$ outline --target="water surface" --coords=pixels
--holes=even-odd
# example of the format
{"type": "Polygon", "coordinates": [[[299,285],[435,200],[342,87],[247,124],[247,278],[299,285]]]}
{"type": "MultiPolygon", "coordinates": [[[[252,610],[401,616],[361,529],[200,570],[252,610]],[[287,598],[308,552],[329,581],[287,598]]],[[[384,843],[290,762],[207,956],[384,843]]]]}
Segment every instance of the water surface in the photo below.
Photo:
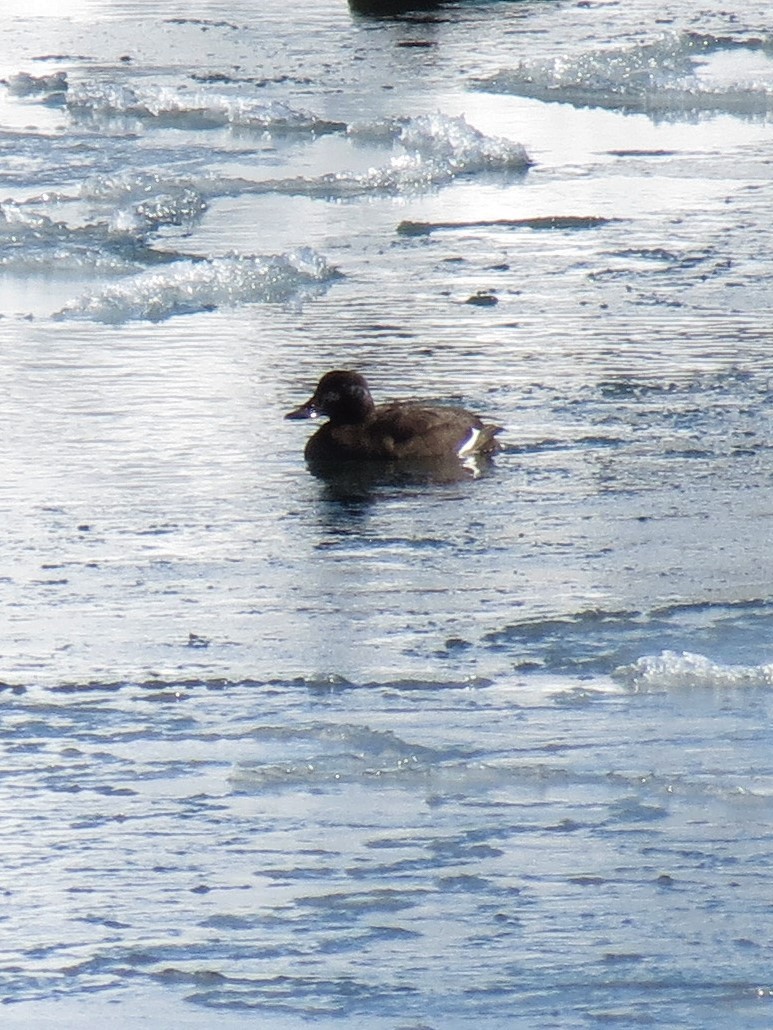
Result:
{"type": "Polygon", "coordinates": [[[321,0],[300,14],[284,5],[72,2],[65,9],[12,1],[0,17],[0,264],[2,603],[3,1021],[9,1027],[136,1025],[417,1028],[770,1025],[771,710],[771,374],[773,36],[767,5],[748,1],[719,12],[674,3],[460,2],[389,20],[354,16],[342,0],[321,0]],[[378,399],[415,396],[468,406],[505,427],[503,453],[481,478],[429,483],[362,475],[321,481],[302,462],[308,426],[282,420],[334,366],[364,371],[378,399]]]}

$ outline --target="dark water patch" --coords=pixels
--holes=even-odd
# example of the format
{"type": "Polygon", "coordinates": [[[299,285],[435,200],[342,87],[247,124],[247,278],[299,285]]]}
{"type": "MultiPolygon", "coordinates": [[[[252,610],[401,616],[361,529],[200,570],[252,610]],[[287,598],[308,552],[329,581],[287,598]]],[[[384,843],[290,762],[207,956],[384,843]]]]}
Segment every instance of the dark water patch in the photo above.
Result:
{"type": "Polygon", "coordinates": [[[678,254],[659,247],[641,247],[639,248],[625,248],[615,252],[614,251],[612,256],[640,258],[646,260],[673,264],[681,260],[678,254]]]}
{"type": "MultiPolygon", "coordinates": [[[[356,691],[380,695],[423,693],[433,694],[438,692],[489,689],[495,682],[491,677],[454,675],[434,678],[407,677],[376,680],[352,680],[337,674],[319,674],[315,675],[260,680],[248,679],[230,679],[217,676],[209,677],[158,678],[146,680],[94,681],[83,683],[73,682],[47,685],[0,683],[0,692],[22,698],[40,694],[93,702],[91,706],[79,705],[72,710],[86,714],[101,710],[100,695],[105,695],[105,701],[124,692],[133,692],[135,699],[154,705],[187,701],[205,693],[244,695],[256,694],[274,698],[296,694],[299,690],[314,696],[334,695],[356,691]]],[[[448,654],[465,648],[462,643],[450,641],[448,654]]],[[[57,705],[52,712],[62,711],[57,705]]]]}
{"type": "Polygon", "coordinates": [[[75,694],[114,693],[122,689],[126,685],[119,683],[109,683],[96,682],[85,684],[66,684],[56,685],[46,688],[51,694],[75,694]]]}
{"type": "Polygon", "coordinates": [[[136,797],[138,792],[132,788],[126,787],[100,786],[96,786],[91,789],[97,795],[108,797],[136,797]]]}
{"type": "Polygon", "coordinates": [[[438,45],[437,40],[399,40],[395,45],[399,48],[429,49],[438,45]]]}
{"type": "Polygon", "coordinates": [[[387,984],[376,986],[349,976],[343,976],[339,979],[330,980],[288,975],[263,978],[256,977],[217,991],[198,992],[187,997],[188,1002],[217,1011],[275,1011],[300,1013],[306,1020],[325,1015],[345,1016],[353,1015],[364,1007],[369,1011],[375,1006],[379,1009],[391,1002],[395,1004],[416,992],[416,987],[398,985],[392,988],[387,984]]]}
{"type": "Polygon", "coordinates": [[[425,935],[420,931],[404,927],[391,925],[387,926],[376,925],[371,928],[371,938],[376,941],[390,942],[391,941],[400,942],[420,939],[425,935]]]}
{"type": "MultiPolygon", "coordinates": [[[[491,827],[476,830],[469,830],[460,835],[441,839],[427,841],[427,847],[438,861],[446,863],[460,861],[468,861],[473,862],[488,858],[498,858],[502,853],[499,849],[491,845],[490,840],[499,836],[491,827]]],[[[507,831],[503,827],[501,833],[502,837],[507,836],[507,831]]]]}
{"type": "Polygon", "coordinates": [[[332,935],[320,940],[314,952],[321,955],[338,954],[344,954],[348,952],[358,952],[390,942],[395,942],[399,944],[407,942],[414,942],[424,936],[419,932],[415,932],[399,927],[383,927],[369,928],[352,932],[348,928],[344,933],[332,935]]]}
{"type": "Polygon", "coordinates": [[[559,216],[555,215],[526,218],[438,222],[423,222],[404,220],[397,225],[397,234],[405,236],[425,236],[437,231],[455,231],[482,228],[526,229],[538,231],[547,230],[576,230],[591,229],[606,225],[620,220],[598,216],[559,216]]]}
{"type": "Polygon", "coordinates": [[[11,684],[2,682],[0,685],[0,694],[7,691],[16,696],[21,696],[27,692],[28,687],[20,684],[11,684]]]}
{"type": "Polygon", "coordinates": [[[347,874],[353,881],[372,880],[377,880],[382,877],[391,878],[393,882],[421,874],[429,870],[437,870],[439,862],[428,858],[415,858],[398,860],[389,863],[377,864],[368,864],[365,868],[354,867],[347,870],[347,874]]]}
{"type": "MultiPolygon", "coordinates": [[[[341,857],[336,854],[329,853],[319,858],[325,859],[315,866],[299,866],[280,868],[268,866],[259,869],[255,874],[263,878],[267,878],[277,885],[285,885],[310,881],[318,882],[329,874],[330,869],[341,857]]],[[[347,875],[357,879],[356,871],[348,871],[347,875]]]]}
{"type": "Polygon", "coordinates": [[[81,921],[89,925],[103,926],[112,930],[125,930],[130,928],[131,924],[115,919],[88,915],[86,916],[78,917],[81,921]]]}
{"type": "Polygon", "coordinates": [[[150,691],[143,695],[143,700],[153,703],[174,704],[184,701],[192,696],[177,688],[173,688],[175,689],[150,691]]]}
{"type": "Polygon", "coordinates": [[[305,677],[287,681],[270,681],[273,685],[302,686],[313,693],[336,693],[340,691],[360,690],[404,693],[421,692],[433,692],[449,690],[482,689],[492,686],[494,681],[487,677],[473,675],[469,677],[457,677],[432,679],[414,678],[403,678],[392,680],[353,682],[339,676],[305,677]]]}
{"type": "Polygon", "coordinates": [[[668,448],[664,450],[663,456],[667,458],[675,458],[693,460],[712,460],[716,458],[716,452],[696,447],[686,447],[684,448],[668,448]]]}
{"type": "Polygon", "coordinates": [[[441,892],[461,892],[465,894],[476,893],[490,893],[493,885],[489,879],[481,876],[469,874],[458,874],[453,876],[439,877],[436,881],[438,888],[441,892]]]}
{"type": "Polygon", "coordinates": [[[165,19],[163,23],[175,25],[193,25],[203,29],[216,28],[226,28],[235,32],[246,31],[246,26],[223,20],[217,20],[177,16],[165,19]]]}
{"type": "Polygon", "coordinates": [[[638,798],[632,797],[618,799],[609,809],[609,825],[635,823],[645,823],[664,819],[668,814],[668,810],[662,806],[644,803],[638,798]]]}
{"type": "Polygon", "coordinates": [[[442,648],[439,648],[434,652],[437,657],[444,658],[452,658],[457,656],[473,647],[472,641],[458,637],[454,637],[446,640],[442,648]]]}
{"type": "Polygon", "coordinates": [[[411,887],[398,890],[386,887],[360,893],[340,892],[324,895],[300,897],[295,902],[298,907],[310,908],[327,914],[327,918],[336,921],[348,922],[361,916],[379,912],[399,912],[412,908],[433,892],[430,888],[411,887]]]}
{"type": "Polygon", "coordinates": [[[239,916],[231,914],[215,914],[202,921],[201,927],[219,930],[237,932],[253,932],[261,923],[260,917],[255,917],[239,916]]]}
{"type": "Polygon", "coordinates": [[[387,338],[412,339],[416,336],[415,332],[397,324],[376,322],[368,324],[364,324],[359,327],[360,331],[372,334],[376,336],[383,336],[387,338]]]}
{"type": "Polygon", "coordinates": [[[679,152],[674,150],[658,149],[649,150],[645,149],[627,148],[625,149],[613,149],[606,152],[610,155],[623,158],[634,157],[632,158],[649,157],[654,157],[656,158],[676,156],[679,152]]]}

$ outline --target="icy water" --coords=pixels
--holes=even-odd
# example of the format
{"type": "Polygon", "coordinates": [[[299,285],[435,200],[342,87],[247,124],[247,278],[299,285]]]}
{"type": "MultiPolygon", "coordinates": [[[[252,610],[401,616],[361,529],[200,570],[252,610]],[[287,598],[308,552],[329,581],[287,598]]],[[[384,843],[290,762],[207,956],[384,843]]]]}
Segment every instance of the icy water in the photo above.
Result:
{"type": "Polygon", "coordinates": [[[471,1],[392,19],[355,16],[344,1],[210,3],[5,0],[0,18],[0,510],[2,514],[0,999],[2,1027],[375,1028],[770,1027],[773,1023],[773,352],[773,16],[768,3],[471,1]],[[366,473],[316,479],[302,461],[309,426],[282,419],[335,366],[364,371],[378,399],[415,396],[468,406],[505,427],[503,453],[482,477],[424,483],[366,473]]]}

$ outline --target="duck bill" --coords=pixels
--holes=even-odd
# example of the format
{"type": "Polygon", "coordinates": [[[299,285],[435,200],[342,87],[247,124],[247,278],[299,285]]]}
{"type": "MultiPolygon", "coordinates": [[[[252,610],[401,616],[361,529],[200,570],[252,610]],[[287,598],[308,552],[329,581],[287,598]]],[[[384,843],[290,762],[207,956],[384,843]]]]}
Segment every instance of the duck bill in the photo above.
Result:
{"type": "Polygon", "coordinates": [[[285,419],[294,420],[314,419],[318,417],[319,412],[311,399],[299,407],[289,412],[285,415],[285,419]]]}

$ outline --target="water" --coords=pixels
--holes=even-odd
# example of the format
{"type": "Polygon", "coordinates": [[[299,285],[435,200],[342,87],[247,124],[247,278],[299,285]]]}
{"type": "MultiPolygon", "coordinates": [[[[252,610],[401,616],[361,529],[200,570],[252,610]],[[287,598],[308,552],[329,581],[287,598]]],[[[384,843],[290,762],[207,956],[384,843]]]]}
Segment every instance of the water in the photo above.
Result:
{"type": "Polygon", "coordinates": [[[710,11],[682,3],[461,2],[392,20],[353,16],[343,0],[318,0],[300,12],[281,3],[24,2],[4,3],[0,41],[0,261],[2,599],[2,1018],[4,1027],[376,1027],[768,1027],[771,1022],[773,539],[771,359],[773,30],[768,5],[749,1],[710,11]],[[301,458],[309,426],[282,420],[334,366],[363,370],[379,398],[415,395],[468,406],[507,428],[495,468],[479,479],[429,484],[360,476],[326,483],[310,475],[301,458]]]}

